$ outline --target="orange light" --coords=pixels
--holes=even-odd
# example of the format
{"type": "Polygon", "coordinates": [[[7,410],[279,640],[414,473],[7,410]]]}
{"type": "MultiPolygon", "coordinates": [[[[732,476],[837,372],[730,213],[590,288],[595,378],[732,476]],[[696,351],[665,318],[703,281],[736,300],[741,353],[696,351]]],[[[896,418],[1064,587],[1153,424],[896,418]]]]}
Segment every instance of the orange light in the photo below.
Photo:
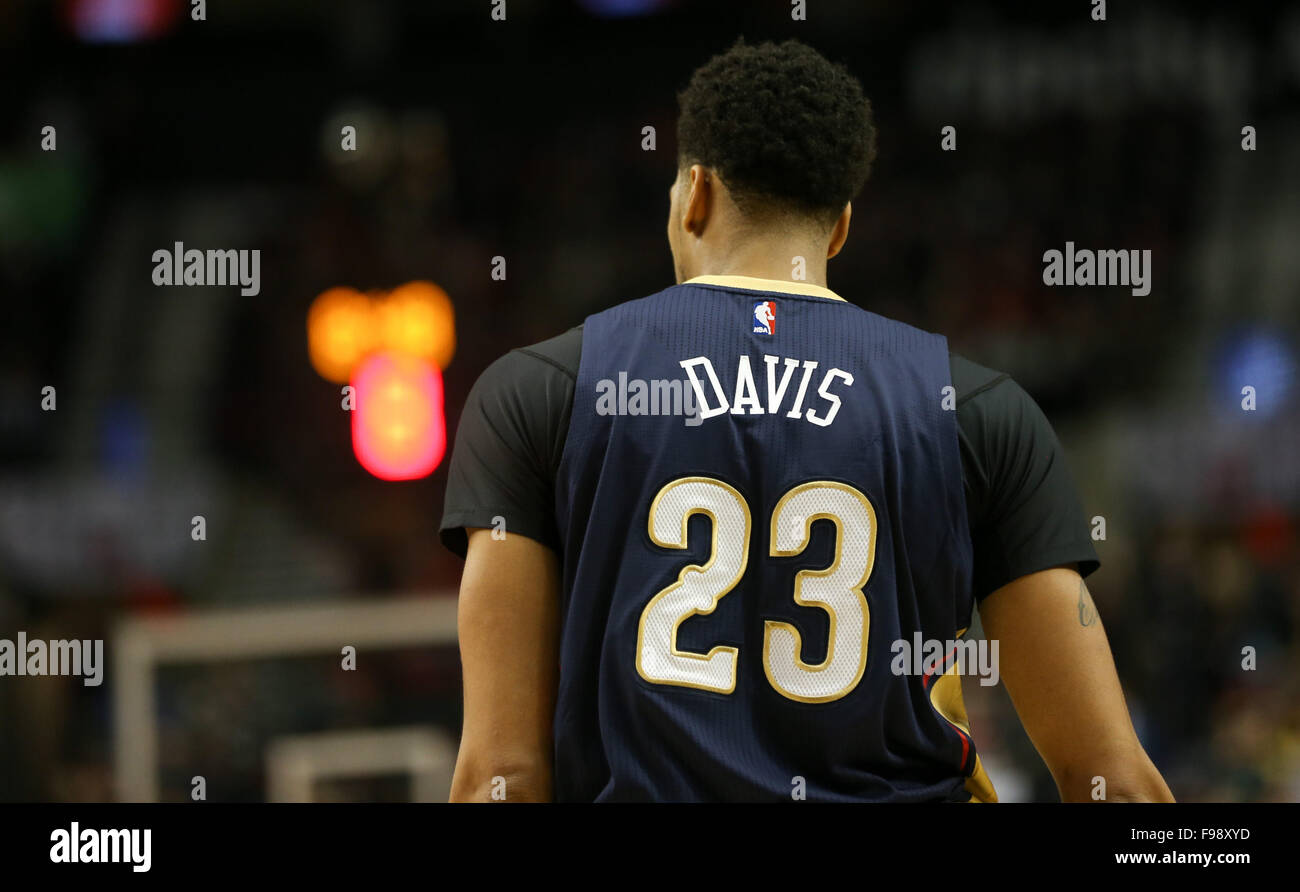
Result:
{"type": "Polygon", "coordinates": [[[454,354],[455,346],[454,317],[451,300],[442,289],[430,282],[418,281],[399,286],[377,304],[382,349],[424,358],[439,368],[446,368],[454,354]]]}
{"type": "Polygon", "coordinates": [[[350,288],[338,287],[325,291],[315,299],[308,313],[308,338],[309,356],[313,366],[323,378],[340,383],[347,383],[354,368],[372,348],[376,339],[377,329],[372,302],[370,298],[350,288]]]}
{"type": "Polygon", "coordinates": [[[456,347],[453,304],[445,291],[431,282],[417,281],[399,286],[390,293],[376,292],[369,296],[347,287],[331,288],[317,297],[308,312],[308,342],[310,359],[317,372],[327,380],[346,383],[361,360],[371,352],[388,351],[423,358],[441,369],[449,364],[456,347]]]}
{"type": "Polygon", "coordinates": [[[359,462],[372,475],[385,480],[409,480],[427,476],[438,466],[445,452],[446,437],[442,378],[438,368],[420,359],[389,351],[372,354],[360,363],[352,379],[357,404],[352,414],[353,448],[359,462]]]}

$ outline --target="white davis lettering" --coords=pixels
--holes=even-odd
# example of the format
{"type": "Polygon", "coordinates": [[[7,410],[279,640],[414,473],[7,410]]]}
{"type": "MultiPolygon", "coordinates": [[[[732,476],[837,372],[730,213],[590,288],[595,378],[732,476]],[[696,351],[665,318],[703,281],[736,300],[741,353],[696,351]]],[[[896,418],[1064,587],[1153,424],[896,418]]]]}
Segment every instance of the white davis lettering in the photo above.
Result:
{"type": "Polygon", "coordinates": [[[855,383],[853,374],[837,368],[825,370],[814,393],[826,403],[820,407],[811,404],[805,411],[804,406],[809,398],[809,389],[818,368],[818,362],[765,354],[763,358],[766,380],[766,401],[760,399],[749,355],[738,356],[734,387],[729,398],[709,358],[701,356],[679,361],[679,365],[685,370],[695,393],[701,419],[706,419],[728,412],[734,415],[748,414],[752,415],[777,414],[782,410],[788,393],[792,393],[790,409],[784,413],[787,419],[803,419],[815,425],[824,427],[832,424],[841,406],[841,397],[830,389],[840,380],[846,388],[855,383]],[[701,373],[707,376],[713,395],[706,395],[701,373]],[[791,387],[797,369],[800,373],[797,385],[791,387]]]}
{"type": "Polygon", "coordinates": [[[54,863],[130,863],[134,872],[149,872],[151,865],[151,829],[81,829],[78,822],[73,822],[69,829],[56,829],[49,835],[53,844],[50,851],[50,860],[54,863]]]}
{"type": "Polygon", "coordinates": [[[175,242],[173,250],[157,249],[152,256],[154,267],[152,281],[155,286],[171,286],[240,285],[240,295],[253,296],[260,293],[260,249],[212,250],[185,249],[182,242],[175,242]]]}

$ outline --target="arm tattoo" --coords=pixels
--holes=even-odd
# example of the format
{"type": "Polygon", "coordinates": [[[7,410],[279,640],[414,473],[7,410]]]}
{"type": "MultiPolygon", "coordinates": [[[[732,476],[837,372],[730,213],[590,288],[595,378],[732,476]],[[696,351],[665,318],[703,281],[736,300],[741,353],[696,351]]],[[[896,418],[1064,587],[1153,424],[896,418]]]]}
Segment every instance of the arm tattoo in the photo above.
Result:
{"type": "Polygon", "coordinates": [[[1079,589],[1078,608],[1079,619],[1081,626],[1087,627],[1093,625],[1097,620],[1098,616],[1097,612],[1084,583],[1081,578],[1079,589]]]}

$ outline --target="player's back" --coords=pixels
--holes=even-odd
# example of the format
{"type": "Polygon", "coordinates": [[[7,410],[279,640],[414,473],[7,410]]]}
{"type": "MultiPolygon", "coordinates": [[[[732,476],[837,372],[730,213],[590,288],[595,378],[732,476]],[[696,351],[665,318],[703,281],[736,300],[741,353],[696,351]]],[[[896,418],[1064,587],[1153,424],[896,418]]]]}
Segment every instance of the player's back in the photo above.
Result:
{"type": "Polygon", "coordinates": [[[564,572],[561,676],[556,715],[556,797],[563,799],[777,799],[801,792],[809,798],[893,801],[992,798],[966,730],[958,677],[947,663],[932,675],[914,673],[915,661],[898,658],[895,642],[950,641],[966,628],[971,614],[971,553],[946,340],[860,309],[815,286],[731,277],[702,277],[588,318],[555,494],[564,572]]]}

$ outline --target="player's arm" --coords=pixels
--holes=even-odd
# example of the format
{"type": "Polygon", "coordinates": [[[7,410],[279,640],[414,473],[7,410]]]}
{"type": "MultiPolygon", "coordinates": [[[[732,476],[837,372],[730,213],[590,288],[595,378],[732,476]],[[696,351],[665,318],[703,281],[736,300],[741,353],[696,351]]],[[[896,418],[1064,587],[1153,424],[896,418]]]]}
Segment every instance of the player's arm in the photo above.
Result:
{"type": "Polygon", "coordinates": [[[451,795],[453,801],[489,801],[494,793],[510,802],[552,797],[552,720],[558,680],[559,603],[560,599],[559,532],[555,526],[554,482],[567,428],[581,346],[581,329],[574,329],[558,337],[505,355],[484,371],[469,394],[461,415],[450,463],[440,536],[445,546],[466,559],[459,596],[458,631],[463,669],[464,724],[451,795]]]}
{"type": "Polygon", "coordinates": [[[1000,673],[1027,733],[1053,775],[1063,801],[1093,801],[1097,778],[1104,779],[1105,801],[1173,802],[1172,794],[1136,736],[1116,672],[1105,631],[1083,579],[1073,568],[1058,567],[1023,576],[989,594],[979,606],[985,637],[998,642],[1000,673]]]}
{"type": "Polygon", "coordinates": [[[451,801],[492,801],[494,797],[508,801],[548,801],[552,790],[552,723],[558,679],[559,603],[560,586],[558,560],[554,550],[518,533],[494,540],[491,530],[470,528],[458,610],[458,630],[463,671],[464,719],[461,743],[452,784],[451,801]]]}
{"type": "Polygon", "coordinates": [[[1104,630],[1083,579],[1100,565],[1062,446],[1041,410],[1027,393],[1005,375],[953,356],[953,382],[957,390],[959,433],[975,557],[974,584],[985,635],[999,644],[999,670],[1027,732],[1051,771],[1064,800],[1092,800],[1094,777],[1104,778],[1106,800],[1171,801],[1171,794],[1138,741],[1128,713],[1104,630]]]}

